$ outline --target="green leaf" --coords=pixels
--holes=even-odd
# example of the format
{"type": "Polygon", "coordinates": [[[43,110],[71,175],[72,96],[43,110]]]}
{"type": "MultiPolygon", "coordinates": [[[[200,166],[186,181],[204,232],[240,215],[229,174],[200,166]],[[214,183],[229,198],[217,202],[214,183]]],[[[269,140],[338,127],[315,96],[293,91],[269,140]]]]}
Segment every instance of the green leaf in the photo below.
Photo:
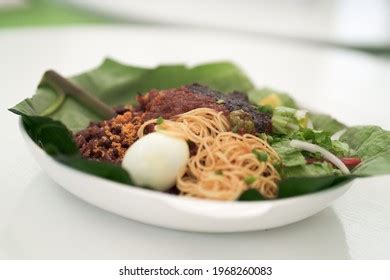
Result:
{"type": "Polygon", "coordinates": [[[72,133],[66,129],[62,123],[58,121],[55,121],[47,117],[38,117],[34,116],[22,115],[22,121],[27,133],[28,133],[32,140],[48,153],[52,155],[64,154],[65,155],[73,155],[78,153],[78,150],[75,143],[74,144],[72,133]]]}
{"type": "Polygon", "coordinates": [[[390,131],[386,131],[377,126],[358,126],[347,129],[346,132],[341,136],[340,140],[347,143],[355,150],[357,155],[362,159],[362,163],[356,167],[353,171],[354,174],[369,175],[378,175],[390,173],[390,131]]]}
{"type": "MultiPolygon", "coordinates": [[[[289,134],[280,138],[281,140],[286,139],[290,140],[295,139],[315,144],[320,146],[329,151],[337,156],[342,157],[355,156],[355,151],[349,147],[347,143],[337,140],[332,140],[329,132],[304,128],[299,131],[289,134]]],[[[311,156],[315,156],[312,153],[311,156]]]]}
{"type": "Polygon", "coordinates": [[[340,138],[340,140],[348,143],[350,147],[356,151],[358,155],[364,159],[372,157],[381,152],[385,151],[389,149],[390,139],[390,132],[384,130],[377,126],[356,126],[350,128],[346,130],[340,138]]]}
{"type": "Polygon", "coordinates": [[[23,124],[27,132],[33,141],[49,154],[56,160],[68,166],[81,171],[100,177],[122,183],[131,185],[132,182],[127,172],[118,165],[90,160],[82,159],[76,146],[73,140],[72,134],[61,122],[53,120],[47,117],[32,116],[22,115],[23,124]]]}
{"type": "Polygon", "coordinates": [[[290,146],[290,140],[283,140],[281,141],[273,144],[272,146],[276,151],[279,155],[281,157],[283,166],[290,167],[294,166],[305,165],[306,161],[300,150],[294,148],[290,146]]]}
{"type": "Polygon", "coordinates": [[[113,164],[104,162],[99,162],[94,160],[90,160],[82,159],[80,156],[77,155],[73,156],[57,156],[56,159],[70,167],[86,173],[110,180],[129,185],[133,185],[129,175],[125,170],[118,165],[113,164]]]}
{"type": "MultiPolygon", "coordinates": [[[[283,179],[279,185],[279,191],[278,198],[286,198],[313,193],[334,187],[339,186],[348,182],[360,176],[352,175],[347,176],[331,176],[309,177],[294,177],[283,179]]],[[[256,201],[265,200],[262,196],[257,190],[253,189],[248,190],[243,192],[238,200],[241,201],[256,201]]]]}
{"type": "Polygon", "coordinates": [[[317,192],[337,185],[342,183],[346,183],[356,177],[354,176],[322,176],[320,177],[292,177],[282,180],[279,186],[279,198],[285,198],[290,197],[317,192]]]}
{"type": "Polygon", "coordinates": [[[283,178],[296,177],[317,177],[331,175],[336,175],[338,174],[338,170],[333,168],[329,163],[325,162],[317,162],[319,163],[307,164],[303,165],[291,166],[283,168],[282,174],[283,178]]]}
{"type": "Polygon", "coordinates": [[[313,124],[314,129],[319,130],[325,131],[331,134],[331,135],[345,128],[346,128],[346,126],[340,122],[330,116],[326,114],[312,113],[313,112],[309,113],[309,117],[313,124]]]}
{"type": "Polygon", "coordinates": [[[300,110],[289,107],[279,106],[274,108],[272,118],[272,122],[273,132],[277,134],[287,135],[293,133],[297,132],[302,129],[306,129],[308,126],[310,120],[309,119],[307,110],[300,110]]]}
{"type": "Polygon", "coordinates": [[[335,140],[332,141],[332,145],[331,152],[332,152],[337,156],[342,157],[346,157],[355,156],[355,151],[350,149],[349,145],[346,143],[341,141],[335,140]]]}
{"type": "MultiPolygon", "coordinates": [[[[235,65],[228,62],[224,62],[205,64],[190,68],[183,65],[174,65],[160,66],[152,69],[124,65],[110,59],[106,59],[98,68],[78,75],[70,79],[74,83],[81,88],[89,92],[108,105],[113,106],[128,104],[134,104],[136,95],[147,91],[151,89],[160,89],[177,87],[196,82],[206,85],[214,89],[224,92],[230,92],[236,90],[246,92],[254,87],[246,75],[235,65]]],[[[50,118],[61,121],[69,129],[74,132],[83,129],[92,121],[102,120],[96,113],[90,110],[69,96],[63,100],[61,95],[48,86],[42,85],[38,87],[35,95],[31,98],[26,99],[15,106],[10,110],[16,113],[33,116],[40,116],[54,106],[59,108],[49,115],[50,118]]]]}
{"type": "Polygon", "coordinates": [[[240,201],[253,201],[264,200],[264,199],[260,193],[255,189],[250,189],[243,192],[238,199],[240,201]]]}
{"type": "Polygon", "coordinates": [[[358,166],[353,170],[353,174],[370,175],[378,175],[389,174],[390,172],[390,151],[385,151],[373,157],[372,157],[365,160],[358,166]]]}

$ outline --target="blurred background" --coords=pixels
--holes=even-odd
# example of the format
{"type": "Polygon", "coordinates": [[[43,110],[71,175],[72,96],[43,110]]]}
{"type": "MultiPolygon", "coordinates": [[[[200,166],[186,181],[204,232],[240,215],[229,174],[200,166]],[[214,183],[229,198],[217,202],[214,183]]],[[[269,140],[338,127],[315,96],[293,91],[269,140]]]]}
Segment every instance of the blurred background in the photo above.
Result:
{"type": "Polygon", "coordinates": [[[266,36],[322,46],[349,48],[370,53],[388,58],[390,54],[390,0],[384,0],[251,0],[152,0],[135,1],[117,0],[103,1],[97,0],[0,0],[0,28],[14,27],[101,24],[160,25],[195,27],[213,29],[221,29],[231,32],[247,33],[254,36],[266,36]]]}

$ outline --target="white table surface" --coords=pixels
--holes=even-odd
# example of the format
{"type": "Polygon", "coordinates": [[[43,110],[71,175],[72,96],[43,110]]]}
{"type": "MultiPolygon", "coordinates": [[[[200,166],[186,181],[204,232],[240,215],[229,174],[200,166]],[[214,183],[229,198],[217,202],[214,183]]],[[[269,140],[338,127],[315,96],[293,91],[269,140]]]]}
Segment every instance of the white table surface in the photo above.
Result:
{"type": "Polygon", "coordinates": [[[117,27],[46,29],[6,30],[0,31],[0,80],[1,106],[0,115],[2,131],[1,143],[0,204],[0,259],[205,259],[248,259],[390,259],[390,176],[357,180],[351,190],[327,209],[310,218],[292,225],[267,231],[229,234],[205,234],[174,231],[141,224],[106,212],[88,204],[68,193],[46,176],[28,152],[18,130],[17,117],[5,110],[22,99],[31,95],[44,70],[53,68],[67,75],[77,73],[97,65],[103,57],[108,55],[126,62],[149,66],[164,62],[187,62],[191,64],[209,60],[232,59],[240,64],[258,85],[265,84],[291,92],[296,98],[312,108],[330,113],[351,125],[374,123],[390,129],[390,63],[364,54],[324,49],[318,49],[266,40],[186,30],[182,31],[117,27]]]}

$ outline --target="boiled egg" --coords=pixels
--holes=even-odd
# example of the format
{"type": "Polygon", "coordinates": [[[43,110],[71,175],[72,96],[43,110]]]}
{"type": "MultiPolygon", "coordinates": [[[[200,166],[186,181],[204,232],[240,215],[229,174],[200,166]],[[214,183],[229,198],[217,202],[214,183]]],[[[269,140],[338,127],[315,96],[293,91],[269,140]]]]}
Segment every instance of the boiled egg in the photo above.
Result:
{"type": "Polygon", "coordinates": [[[175,185],[177,175],[186,165],[189,159],[190,154],[188,145],[186,141],[182,139],[170,136],[161,132],[153,132],[137,140],[127,151],[122,162],[122,166],[130,175],[133,181],[136,185],[148,187],[161,191],[167,190],[175,185]]]}

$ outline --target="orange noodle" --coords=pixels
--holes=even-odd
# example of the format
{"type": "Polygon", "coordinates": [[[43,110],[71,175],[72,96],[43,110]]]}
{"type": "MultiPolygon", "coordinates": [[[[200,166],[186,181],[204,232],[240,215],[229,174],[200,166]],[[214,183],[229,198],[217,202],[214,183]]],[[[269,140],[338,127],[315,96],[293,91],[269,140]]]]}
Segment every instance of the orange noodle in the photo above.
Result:
{"type": "Polygon", "coordinates": [[[138,136],[142,138],[146,125],[160,123],[154,128],[158,131],[193,142],[197,147],[196,153],[190,157],[186,167],[177,176],[177,187],[183,195],[204,198],[223,200],[236,200],[247,189],[257,189],[264,198],[277,198],[280,177],[273,164],[281,160],[279,156],[266,141],[251,134],[240,135],[229,131],[230,127],[228,119],[220,112],[206,108],[199,108],[177,116],[170,120],[160,120],[156,119],[145,122],[138,131],[138,136]]]}
{"type": "MultiPolygon", "coordinates": [[[[170,120],[163,120],[161,124],[155,126],[155,130],[190,141],[198,145],[206,136],[216,137],[221,132],[230,131],[230,126],[229,122],[222,112],[218,112],[212,109],[206,108],[198,108],[176,116],[170,120]]],[[[153,119],[145,122],[138,130],[138,137],[143,137],[145,128],[149,125],[158,123],[158,119],[153,119]]]]}

